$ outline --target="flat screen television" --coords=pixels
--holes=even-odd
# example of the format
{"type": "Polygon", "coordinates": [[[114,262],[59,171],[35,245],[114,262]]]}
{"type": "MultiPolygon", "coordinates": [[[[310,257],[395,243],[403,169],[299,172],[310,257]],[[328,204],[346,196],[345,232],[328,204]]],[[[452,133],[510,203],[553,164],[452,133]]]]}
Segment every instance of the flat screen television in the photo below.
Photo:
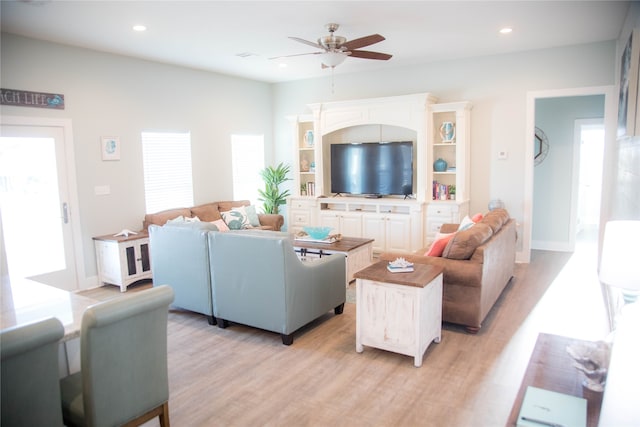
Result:
{"type": "Polygon", "coordinates": [[[372,196],[395,195],[402,195],[407,196],[413,194],[413,141],[399,141],[395,142],[365,143],[331,144],[331,192],[337,194],[352,194],[372,196]]]}

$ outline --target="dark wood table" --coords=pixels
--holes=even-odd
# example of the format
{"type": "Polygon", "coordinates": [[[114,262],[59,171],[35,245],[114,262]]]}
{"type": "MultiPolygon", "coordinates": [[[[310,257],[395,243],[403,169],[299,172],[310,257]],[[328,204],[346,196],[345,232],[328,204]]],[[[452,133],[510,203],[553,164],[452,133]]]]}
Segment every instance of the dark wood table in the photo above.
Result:
{"type": "Polygon", "coordinates": [[[507,426],[516,426],[517,420],[527,387],[532,386],[587,399],[587,427],[597,427],[603,398],[603,393],[594,392],[581,386],[585,375],[573,366],[573,360],[566,351],[566,346],[584,341],[556,335],[541,333],[538,338],[508,420],[507,426]]]}
{"type": "Polygon", "coordinates": [[[366,238],[342,237],[341,240],[331,243],[303,240],[294,237],[293,243],[294,249],[299,253],[302,258],[308,258],[321,257],[338,253],[346,256],[346,286],[354,279],[354,274],[372,263],[373,255],[373,243],[374,239],[366,238]]]}

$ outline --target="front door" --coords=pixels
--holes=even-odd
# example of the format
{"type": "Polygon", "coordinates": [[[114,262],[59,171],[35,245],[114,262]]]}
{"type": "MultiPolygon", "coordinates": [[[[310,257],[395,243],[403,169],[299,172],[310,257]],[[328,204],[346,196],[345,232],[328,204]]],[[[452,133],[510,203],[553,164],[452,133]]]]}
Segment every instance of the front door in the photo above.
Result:
{"type": "Polygon", "coordinates": [[[10,278],[25,277],[66,290],[77,289],[78,280],[76,266],[67,172],[67,157],[65,139],[65,127],[11,124],[3,118],[0,130],[0,217],[3,241],[0,249],[6,257],[10,278]]]}

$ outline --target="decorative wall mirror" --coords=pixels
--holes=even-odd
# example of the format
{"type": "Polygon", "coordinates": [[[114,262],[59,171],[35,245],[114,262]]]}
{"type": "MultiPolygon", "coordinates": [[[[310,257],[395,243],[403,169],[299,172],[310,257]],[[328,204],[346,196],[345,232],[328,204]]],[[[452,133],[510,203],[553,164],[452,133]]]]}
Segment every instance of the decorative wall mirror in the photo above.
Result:
{"type": "Polygon", "coordinates": [[[539,127],[535,127],[534,142],[534,165],[536,166],[540,164],[546,157],[548,153],[549,149],[549,143],[548,138],[544,132],[539,127]]]}

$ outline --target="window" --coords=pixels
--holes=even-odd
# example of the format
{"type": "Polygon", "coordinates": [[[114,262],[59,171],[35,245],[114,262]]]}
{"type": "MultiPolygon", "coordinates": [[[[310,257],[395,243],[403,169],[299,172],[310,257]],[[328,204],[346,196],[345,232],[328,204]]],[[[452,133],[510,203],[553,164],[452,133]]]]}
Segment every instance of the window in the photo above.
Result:
{"type": "Polygon", "coordinates": [[[183,206],[193,206],[193,195],[191,149],[190,133],[142,132],[143,163],[145,192],[146,213],[152,213],[167,209],[183,206]]]}
{"type": "Polygon", "coordinates": [[[250,200],[252,205],[261,206],[262,204],[258,199],[258,189],[263,187],[263,181],[259,173],[264,167],[264,139],[263,135],[231,135],[232,155],[233,193],[234,200],[250,200]]]}

